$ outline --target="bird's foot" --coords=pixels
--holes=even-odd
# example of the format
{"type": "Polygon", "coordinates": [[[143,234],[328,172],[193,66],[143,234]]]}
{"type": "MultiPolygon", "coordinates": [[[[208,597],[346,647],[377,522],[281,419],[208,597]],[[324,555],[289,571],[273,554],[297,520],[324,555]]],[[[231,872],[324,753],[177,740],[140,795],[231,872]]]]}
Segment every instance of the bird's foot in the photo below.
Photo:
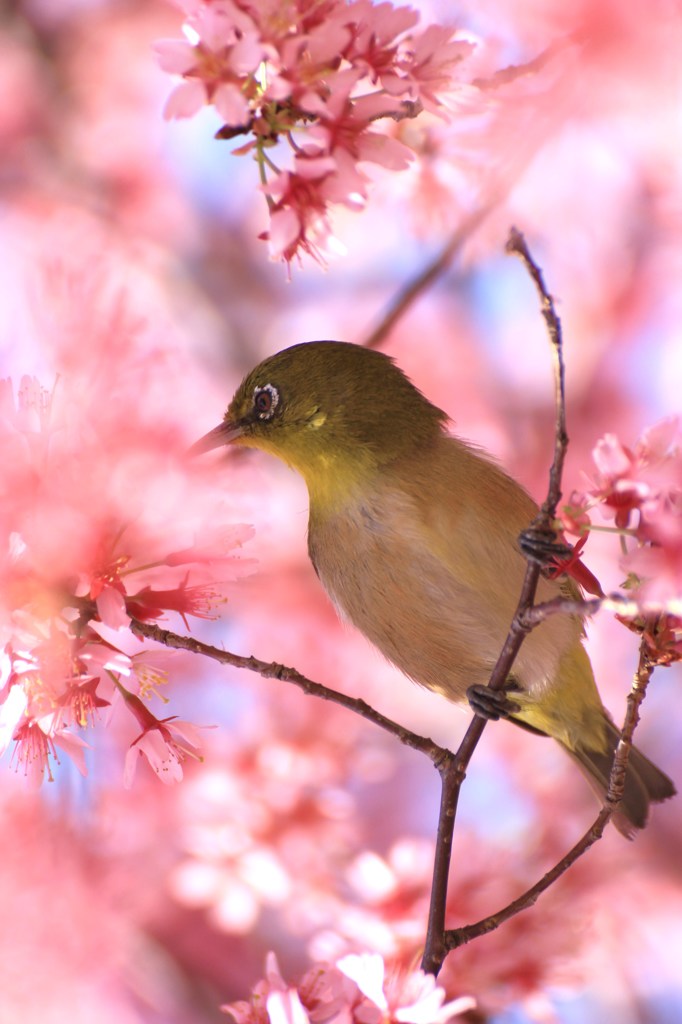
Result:
{"type": "Polygon", "coordinates": [[[521,705],[509,698],[509,692],[519,692],[521,688],[515,682],[511,682],[502,690],[493,690],[487,685],[472,685],[466,690],[466,695],[472,710],[478,716],[484,719],[495,721],[508,718],[521,711],[521,705]]]}
{"type": "Polygon", "coordinates": [[[565,560],[571,557],[573,549],[558,539],[556,531],[550,528],[544,528],[532,526],[520,533],[519,540],[519,545],[523,554],[529,559],[545,568],[550,567],[558,561],[565,560]]]}

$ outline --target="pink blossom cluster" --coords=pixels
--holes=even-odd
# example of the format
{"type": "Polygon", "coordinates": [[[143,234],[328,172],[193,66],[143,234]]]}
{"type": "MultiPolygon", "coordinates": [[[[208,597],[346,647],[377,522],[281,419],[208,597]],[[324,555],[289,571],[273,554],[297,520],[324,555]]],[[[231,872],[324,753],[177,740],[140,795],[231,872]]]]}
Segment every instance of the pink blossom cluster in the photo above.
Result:
{"type": "Polygon", "coordinates": [[[329,213],[331,203],[360,208],[367,197],[367,178],[357,165],[365,161],[394,170],[405,168],[413,154],[404,144],[372,128],[378,119],[408,117],[423,108],[441,109],[440,96],[453,89],[453,67],[468,54],[472,44],[452,38],[453,30],[433,24],[417,35],[411,34],[420,17],[413,9],[365,0],[286,0],[258,0],[250,4],[233,0],[183,0],[188,41],[163,40],[156,44],[163,70],[183,77],[166,102],[166,118],[190,117],[208,103],[226,123],[219,137],[251,136],[238,151],[255,153],[271,219],[266,237],[272,258],[289,262],[302,251],[319,258],[332,242],[329,213]]]}
{"type": "Polygon", "coordinates": [[[334,965],[318,965],[311,968],[296,987],[288,986],[282,977],[275,956],[269,953],[266,963],[266,977],[254,988],[250,1001],[228,1004],[222,1008],[239,1024],[394,1024],[442,1024],[474,1008],[474,999],[463,997],[445,1003],[445,990],[437,985],[435,978],[419,970],[397,972],[388,976],[381,955],[368,953],[360,955],[352,954],[342,958],[334,965]]]}
{"type": "Polygon", "coordinates": [[[620,538],[620,567],[626,575],[626,588],[647,618],[651,642],[660,654],[665,649],[670,657],[682,657],[682,429],[678,418],[669,418],[646,430],[632,448],[626,446],[613,434],[608,434],[599,440],[593,451],[596,474],[589,489],[584,492],[574,491],[562,514],[562,525],[568,533],[583,535],[594,527],[591,518],[592,509],[598,508],[603,517],[613,521],[613,529],[620,538]]]}
{"type": "MultiPolygon", "coordinates": [[[[323,717],[296,704],[296,716],[275,698],[275,707],[259,708],[250,742],[236,734],[228,751],[211,736],[207,741],[207,763],[193,766],[179,794],[165,794],[174,811],[168,834],[180,855],[167,877],[165,890],[176,909],[185,908],[203,928],[269,943],[272,928],[291,937],[290,955],[305,955],[315,962],[334,963],[351,954],[373,953],[391,972],[408,972],[422,949],[432,876],[434,851],[432,840],[405,833],[390,845],[383,855],[372,848],[384,833],[368,834],[363,793],[378,769],[389,794],[395,792],[395,782],[383,773],[392,766],[376,764],[381,751],[368,748],[371,730],[341,729],[332,708],[323,717]]],[[[535,999],[543,987],[565,976],[564,964],[577,950],[574,924],[582,912],[580,892],[586,885],[584,869],[570,876],[559,900],[540,905],[531,918],[520,916],[486,938],[487,954],[479,958],[474,942],[446,963],[441,980],[450,998],[472,993],[486,1011],[535,999]]],[[[564,852],[564,838],[553,826],[535,833],[534,861],[510,872],[507,846],[482,848],[479,834],[462,832],[457,845],[457,867],[448,896],[448,920],[469,924],[511,901],[564,852]]],[[[552,791],[541,802],[550,822],[556,794],[552,791]]]]}
{"type": "Polygon", "coordinates": [[[0,382],[0,753],[12,746],[12,764],[37,782],[53,778],[53,766],[64,752],[85,775],[86,740],[102,717],[131,741],[125,764],[125,782],[130,783],[141,754],[164,783],[182,779],[184,758],[200,756],[197,727],[173,717],[157,718],[148,705],[159,698],[174,658],[167,650],[142,642],[131,630],[131,618],[154,622],[173,612],[183,619],[215,617],[237,568],[234,552],[251,533],[250,527],[221,525],[213,494],[183,454],[187,444],[168,394],[177,394],[178,382],[165,353],[151,344],[143,325],[102,275],[58,261],[46,269],[36,307],[45,320],[37,326],[51,346],[49,371],[56,381],[48,390],[33,376],[24,376],[16,393],[9,378],[0,382]]]}
{"type": "MultiPolygon", "coordinates": [[[[270,707],[260,707],[251,738],[244,737],[245,723],[226,753],[224,745],[209,741],[210,765],[191,772],[176,802],[180,817],[175,829],[175,840],[182,854],[170,877],[170,889],[180,905],[205,911],[206,918],[223,933],[246,934],[258,926],[263,907],[282,914],[289,927],[300,934],[323,922],[329,925],[340,910],[335,895],[339,869],[359,846],[360,812],[351,791],[367,781],[367,772],[362,768],[355,728],[340,731],[335,714],[312,730],[312,709],[299,710],[296,723],[287,720],[286,711],[274,698],[270,707]],[[230,808],[229,821],[225,818],[226,805],[230,808]]],[[[373,743],[365,736],[365,758],[373,743]]]]}

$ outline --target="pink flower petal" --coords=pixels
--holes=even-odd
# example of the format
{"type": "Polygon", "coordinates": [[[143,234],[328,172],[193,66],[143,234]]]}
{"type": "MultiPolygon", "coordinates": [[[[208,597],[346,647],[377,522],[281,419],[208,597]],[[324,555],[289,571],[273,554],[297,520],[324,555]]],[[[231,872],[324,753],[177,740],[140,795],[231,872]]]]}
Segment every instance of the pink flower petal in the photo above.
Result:
{"type": "Polygon", "coordinates": [[[254,73],[265,56],[265,49],[260,37],[255,31],[245,35],[231,47],[228,60],[229,68],[240,76],[254,73]]]}
{"type": "Polygon", "coordinates": [[[0,754],[4,753],[12,739],[16,727],[25,714],[28,703],[28,698],[24,687],[20,685],[10,686],[9,692],[6,699],[0,708],[0,754]]]}
{"type": "Polygon", "coordinates": [[[254,33],[255,27],[254,22],[247,13],[239,9],[237,5],[223,0],[223,2],[209,4],[203,3],[197,16],[190,21],[191,25],[198,33],[203,41],[211,50],[216,51],[224,47],[233,45],[240,35],[254,33]]]}
{"type": "Polygon", "coordinates": [[[289,98],[292,93],[292,84],[286,77],[279,75],[268,75],[264,96],[268,100],[277,102],[281,102],[289,98]]]}
{"type": "Polygon", "coordinates": [[[147,759],[151,768],[163,783],[171,785],[182,780],[183,776],[183,771],[180,759],[172,744],[168,743],[158,729],[151,729],[142,735],[136,743],[131,746],[126,755],[124,770],[124,784],[128,785],[127,779],[132,780],[136,766],[132,763],[131,751],[142,753],[147,759]]]}
{"type": "Polygon", "coordinates": [[[234,84],[224,83],[217,88],[211,101],[220,115],[229,126],[241,126],[247,124],[251,116],[249,105],[242,92],[234,84]]]}
{"type": "Polygon", "coordinates": [[[643,457],[661,459],[668,456],[673,445],[679,445],[681,441],[680,434],[680,417],[671,417],[663,420],[645,430],[636,446],[637,453],[643,457]]]}
{"type": "Polygon", "coordinates": [[[335,171],[336,169],[336,162],[333,157],[328,156],[324,157],[297,157],[295,161],[295,170],[297,174],[306,179],[311,180],[319,179],[335,171]]]}
{"type": "Polygon", "coordinates": [[[284,209],[275,212],[271,217],[268,236],[270,257],[274,260],[280,259],[298,239],[301,233],[302,226],[296,213],[290,209],[284,209]]]}
{"type": "Polygon", "coordinates": [[[621,476],[629,472],[632,466],[632,459],[625,450],[618,439],[614,434],[607,434],[598,441],[593,451],[593,459],[600,472],[611,479],[621,476]]]}
{"type": "Polygon", "coordinates": [[[158,40],[153,47],[157,54],[161,69],[169,73],[182,75],[192,69],[197,64],[197,56],[195,48],[189,42],[181,40],[158,40]]]}
{"type": "Polygon", "coordinates": [[[130,617],[127,612],[124,596],[114,587],[106,585],[96,600],[98,613],[103,623],[113,629],[127,628],[130,624],[130,617]]]}
{"type": "Polygon", "coordinates": [[[270,1024],[309,1024],[309,1018],[301,1002],[299,995],[293,988],[284,992],[272,992],[267,996],[266,1007],[270,1024]]]}
{"type": "Polygon", "coordinates": [[[285,991],[287,986],[282,976],[278,961],[276,955],[273,951],[269,951],[266,955],[265,966],[265,973],[267,982],[273,989],[285,991]]]}
{"type": "Polygon", "coordinates": [[[62,749],[71,759],[77,768],[81,775],[86,776],[87,772],[84,755],[85,750],[90,748],[88,744],[78,736],[71,733],[66,730],[61,730],[54,733],[53,737],[54,743],[62,749]]]}
{"type": "Polygon", "coordinates": [[[167,98],[163,111],[163,116],[165,120],[188,118],[197,113],[207,101],[207,94],[204,84],[197,80],[181,82],[167,98]]]}
{"type": "Polygon", "coordinates": [[[130,747],[126,753],[124,763],[123,782],[124,788],[128,789],[132,786],[139,758],[141,755],[138,747],[130,747]]]}
{"type": "Polygon", "coordinates": [[[385,971],[383,959],[379,954],[365,954],[359,955],[351,954],[338,961],[336,965],[338,969],[355,983],[363,994],[382,1010],[388,1010],[388,1005],[384,991],[384,981],[385,971]]]}
{"type": "Polygon", "coordinates": [[[307,38],[307,50],[311,61],[316,64],[332,64],[345,49],[352,38],[351,30],[345,25],[330,25],[326,19],[325,22],[312,31],[307,38]]]}
{"type": "Polygon", "coordinates": [[[328,113],[328,109],[326,101],[319,94],[312,90],[307,90],[297,98],[299,107],[306,112],[316,116],[324,116],[328,113]]]}
{"type": "Polygon", "coordinates": [[[365,132],[359,140],[358,153],[358,159],[378,164],[391,170],[402,170],[408,167],[414,158],[414,153],[406,146],[397,140],[375,132],[365,132]]]}

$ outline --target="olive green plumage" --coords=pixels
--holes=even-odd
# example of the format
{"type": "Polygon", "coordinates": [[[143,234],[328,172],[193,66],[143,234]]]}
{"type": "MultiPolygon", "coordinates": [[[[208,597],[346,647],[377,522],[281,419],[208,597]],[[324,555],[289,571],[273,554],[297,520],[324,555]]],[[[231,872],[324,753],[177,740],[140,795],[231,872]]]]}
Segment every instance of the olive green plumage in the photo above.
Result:
{"type": "MultiPolygon", "coordinates": [[[[340,611],[410,678],[454,701],[465,702],[468,687],[486,684],[512,620],[526,567],[516,539],[535,516],[536,506],[524,490],[479,450],[446,433],[447,415],[430,403],[385,354],[338,342],[315,342],[291,347],[263,361],[244,379],[227,411],[224,423],[198,444],[201,451],[227,442],[256,447],[277,455],[304,476],[310,496],[309,554],[321,581],[340,611]]],[[[528,636],[513,666],[512,681],[521,689],[512,698],[521,707],[512,720],[555,738],[576,760],[596,790],[603,795],[618,734],[600,700],[587,654],[582,645],[582,621],[554,615],[528,636]]],[[[671,781],[638,751],[633,750],[623,802],[614,821],[625,835],[646,824],[649,801],[664,800],[675,792],[671,781]]],[[[572,589],[572,585],[541,580],[537,599],[546,600],[572,589]]]]}

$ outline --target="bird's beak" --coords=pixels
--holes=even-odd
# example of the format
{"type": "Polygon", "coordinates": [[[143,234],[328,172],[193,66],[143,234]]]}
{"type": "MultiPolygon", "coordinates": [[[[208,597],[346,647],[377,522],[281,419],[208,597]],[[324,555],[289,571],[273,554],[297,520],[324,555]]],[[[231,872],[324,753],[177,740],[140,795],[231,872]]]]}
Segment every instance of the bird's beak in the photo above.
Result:
{"type": "Polygon", "coordinates": [[[243,427],[239,424],[226,419],[219,425],[207,433],[194,444],[190,448],[188,454],[193,456],[202,454],[219,447],[230,444],[242,435],[243,431],[243,427]]]}

